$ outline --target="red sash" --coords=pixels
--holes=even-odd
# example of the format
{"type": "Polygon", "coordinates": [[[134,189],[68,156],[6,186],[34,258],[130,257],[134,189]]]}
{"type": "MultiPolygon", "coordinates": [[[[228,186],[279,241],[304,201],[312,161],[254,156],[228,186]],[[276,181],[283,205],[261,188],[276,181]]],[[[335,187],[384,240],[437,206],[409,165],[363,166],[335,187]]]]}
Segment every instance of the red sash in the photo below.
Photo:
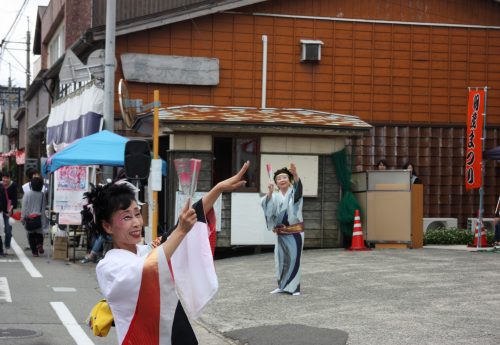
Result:
{"type": "Polygon", "coordinates": [[[157,250],[152,250],[145,260],[140,289],[135,312],[129,328],[122,345],[132,345],[136,344],[141,345],[158,345],[159,343],[160,298],[159,275],[158,268],[158,255],[157,250]]]}

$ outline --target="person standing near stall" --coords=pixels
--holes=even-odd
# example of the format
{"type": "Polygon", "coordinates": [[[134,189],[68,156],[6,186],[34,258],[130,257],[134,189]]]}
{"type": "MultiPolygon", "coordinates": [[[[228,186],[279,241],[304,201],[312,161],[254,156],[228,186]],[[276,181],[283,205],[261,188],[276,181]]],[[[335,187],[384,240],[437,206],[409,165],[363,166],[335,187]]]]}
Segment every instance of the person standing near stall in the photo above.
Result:
{"type": "Polygon", "coordinates": [[[376,164],[375,166],[376,170],[388,170],[389,168],[389,166],[386,160],[384,159],[380,159],[376,164]]]}
{"type": "MultiPolygon", "coordinates": [[[[0,213],[1,211],[3,215],[4,214],[9,212],[9,204],[7,194],[7,192],[2,183],[0,181],[0,213]]],[[[6,252],[4,252],[4,248],[2,239],[1,234],[0,236],[0,256],[4,257],[5,255],[6,257],[6,252]]],[[[3,232],[4,226],[4,222],[3,217],[0,217],[0,234],[3,232]]],[[[6,239],[7,239],[7,235],[6,234],[6,239]]],[[[7,240],[6,241],[7,244],[7,240]]]]}
{"type": "Polygon", "coordinates": [[[420,184],[422,183],[420,179],[417,175],[413,164],[410,162],[406,162],[403,166],[402,168],[405,170],[409,170],[411,174],[411,183],[414,184],[420,184]]]}
{"type": "Polygon", "coordinates": [[[270,293],[288,293],[296,296],[300,295],[301,266],[301,260],[304,238],[304,229],[302,212],[303,202],[303,191],[302,184],[297,172],[296,166],[292,162],[289,169],[285,167],[274,172],[274,182],[269,181],[267,195],[263,197],[261,203],[266,219],[268,229],[276,233],[277,239],[274,250],[276,275],[278,287],[270,293]],[[275,192],[275,183],[279,190],[275,192]]]}

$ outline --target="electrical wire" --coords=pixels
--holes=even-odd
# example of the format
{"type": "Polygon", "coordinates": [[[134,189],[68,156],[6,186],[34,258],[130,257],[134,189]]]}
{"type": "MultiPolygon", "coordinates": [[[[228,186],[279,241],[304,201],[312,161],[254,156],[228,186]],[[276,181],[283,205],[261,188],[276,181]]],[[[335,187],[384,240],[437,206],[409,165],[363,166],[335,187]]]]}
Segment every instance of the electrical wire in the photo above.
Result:
{"type": "Polygon", "coordinates": [[[21,68],[23,68],[23,73],[26,73],[27,72],[25,66],[20,62],[19,61],[15,56],[14,54],[10,52],[10,48],[9,50],[7,47],[6,52],[10,54],[13,59],[18,63],[21,68]]]}
{"type": "Polygon", "coordinates": [[[9,36],[14,29],[22,15],[29,1],[30,0],[25,0],[17,14],[15,19],[8,31],[3,40],[2,39],[2,48],[4,47],[3,43],[9,40],[10,38],[10,36],[9,36]]]}
{"type": "MultiPolygon", "coordinates": [[[[20,68],[16,66],[11,64],[10,66],[14,69],[18,71],[18,72],[25,73],[26,73],[26,71],[23,65],[23,69],[20,69],[20,68]]],[[[1,57],[0,56],[0,61],[3,61],[7,63],[11,63],[10,62],[1,57]]]]}
{"type": "MultiPolygon", "coordinates": [[[[30,0],[25,0],[22,5],[17,14],[12,24],[4,38],[2,39],[1,43],[0,56],[0,60],[6,61],[5,60],[4,55],[4,50],[5,52],[7,48],[6,46],[9,42],[10,37],[18,23],[29,1],[30,0]]],[[[0,65],[0,73],[1,71],[1,63],[0,65]]],[[[15,60],[19,63],[17,59],[15,60]]],[[[10,52],[9,53],[13,56],[10,52]]]]}

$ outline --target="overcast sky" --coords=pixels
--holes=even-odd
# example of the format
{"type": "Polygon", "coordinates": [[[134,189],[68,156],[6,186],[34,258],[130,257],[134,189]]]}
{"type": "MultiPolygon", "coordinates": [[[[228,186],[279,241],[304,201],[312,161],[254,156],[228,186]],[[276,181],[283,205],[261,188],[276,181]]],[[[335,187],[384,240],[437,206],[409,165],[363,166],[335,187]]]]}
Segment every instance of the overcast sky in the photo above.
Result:
{"type": "MultiPolygon", "coordinates": [[[[19,87],[25,87],[26,81],[26,76],[25,72],[26,66],[26,44],[7,43],[7,51],[3,50],[0,62],[0,85],[8,86],[9,70],[9,63],[11,64],[10,71],[13,86],[19,87]]],[[[29,29],[31,33],[31,52],[33,48],[33,40],[36,21],[37,6],[46,6],[51,0],[27,0],[27,4],[18,22],[9,35],[9,41],[26,42],[26,33],[28,29],[28,17],[29,19],[29,29]]],[[[0,3],[1,8],[0,13],[0,41],[6,38],[6,36],[25,0],[1,0],[0,3]]],[[[33,60],[39,57],[31,55],[31,71],[33,71],[33,60]]],[[[35,76],[31,74],[31,82],[35,76]]]]}

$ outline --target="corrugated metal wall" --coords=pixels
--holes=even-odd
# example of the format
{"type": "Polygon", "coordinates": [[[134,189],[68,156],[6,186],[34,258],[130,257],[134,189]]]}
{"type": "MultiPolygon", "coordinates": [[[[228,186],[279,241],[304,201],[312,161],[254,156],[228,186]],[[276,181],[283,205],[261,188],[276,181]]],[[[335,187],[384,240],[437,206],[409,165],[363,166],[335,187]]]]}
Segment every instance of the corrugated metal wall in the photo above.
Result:
{"type": "MultiPolygon", "coordinates": [[[[186,8],[205,3],[212,3],[216,1],[202,0],[117,0],[116,20],[118,23],[127,20],[149,16],[154,16],[162,12],[186,8]]],[[[93,27],[97,27],[105,24],[106,18],[106,0],[93,0],[93,27]]]]}

